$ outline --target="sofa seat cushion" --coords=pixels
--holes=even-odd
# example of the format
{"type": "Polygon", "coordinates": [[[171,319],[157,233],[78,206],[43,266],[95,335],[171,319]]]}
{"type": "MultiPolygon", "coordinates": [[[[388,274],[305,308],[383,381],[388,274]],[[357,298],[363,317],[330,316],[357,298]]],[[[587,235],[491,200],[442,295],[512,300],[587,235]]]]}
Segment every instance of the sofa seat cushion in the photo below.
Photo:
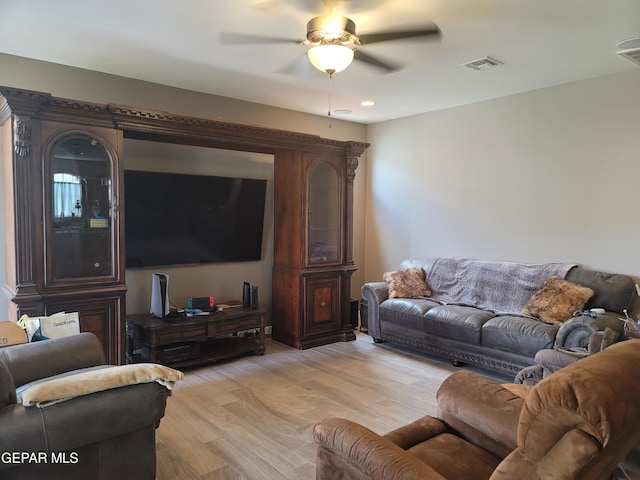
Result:
{"type": "Polygon", "coordinates": [[[434,437],[408,449],[410,453],[432,468],[444,478],[460,480],[476,480],[480,478],[489,478],[500,462],[500,460],[486,451],[450,433],[445,433],[434,437]],[[465,461],[452,461],[452,451],[456,457],[465,461]]]}
{"type": "Polygon", "coordinates": [[[431,300],[423,299],[395,298],[386,300],[380,304],[379,313],[379,326],[381,335],[388,339],[396,339],[401,338],[411,340],[417,340],[421,341],[425,336],[425,313],[430,309],[440,304],[431,300]]]}
{"type": "Polygon", "coordinates": [[[426,313],[426,331],[428,334],[450,339],[470,344],[480,345],[482,336],[482,326],[494,316],[493,313],[472,307],[453,305],[440,305],[430,309],[426,313]]]}
{"type": "Polygon", "coordinates": [[[437,302],[432,300],[421,298],[390,298],[381,303],[380,308],[383,312],[386,310],[407,314],[420,316],[424,316],[429,309],[441,305],[437,302]]]}
{"type": "Polygon", "coordinates": [[[520,316],[500,315],[489,320],[482,326],[482,345],[488,347],[519,354],[533,358],[538,351],[543,349],[552,348],[559,326],[548,324],[535,319],[520,316]]]}

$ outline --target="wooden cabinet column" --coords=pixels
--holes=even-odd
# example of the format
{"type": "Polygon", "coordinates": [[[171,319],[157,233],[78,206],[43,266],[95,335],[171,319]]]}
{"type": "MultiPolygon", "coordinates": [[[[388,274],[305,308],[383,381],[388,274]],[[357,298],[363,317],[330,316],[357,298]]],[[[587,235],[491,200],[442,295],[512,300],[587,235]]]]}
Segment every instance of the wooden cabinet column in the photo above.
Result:
{"type": "Polygon", "coordinates": [[[355,336],[350,318],[350,301],[351,279],[356,267],[353,261],[353,183],[359,157],[368,145],[351,142],[346,142],[308,151],[284,151],[276,153],[274,164],[275,191],[274,213],[275,248],[274,252],[272,318],[274,339],[301,349],[338,341],[354,340],[355,336]]]}

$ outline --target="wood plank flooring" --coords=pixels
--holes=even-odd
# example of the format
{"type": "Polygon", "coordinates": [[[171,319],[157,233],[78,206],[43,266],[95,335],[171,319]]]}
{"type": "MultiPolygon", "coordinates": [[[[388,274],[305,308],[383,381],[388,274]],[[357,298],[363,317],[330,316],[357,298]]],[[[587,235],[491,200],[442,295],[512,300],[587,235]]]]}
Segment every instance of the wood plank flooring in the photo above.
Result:
{"type": "Polygon", "coordinates": [[[316,448],[311,435],[313,424],[320,419],[335,416],[351,419],[379,433],[384,433],[427,414],[436,415],[435,394],[443,380],[457,369],[443,360],[412,354],[384,344],[374,344],[368,335],[358,333],[356,341],[328,345],[305,350],[298,350],[268,339],[264,356],[245,356],[231,361],[185,370],[185,380],[178,384],[169,398],[166,413],[157,432],[157,480],[293,479],[297,480],[314,479],[316,448]]]}

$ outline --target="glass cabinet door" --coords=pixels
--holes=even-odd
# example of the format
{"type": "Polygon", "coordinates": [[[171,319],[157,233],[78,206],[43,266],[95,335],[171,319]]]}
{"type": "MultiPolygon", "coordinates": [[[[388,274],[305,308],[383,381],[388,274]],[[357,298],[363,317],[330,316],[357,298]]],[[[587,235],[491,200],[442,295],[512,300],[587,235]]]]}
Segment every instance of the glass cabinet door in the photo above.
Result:
{"type": "Polygon", "coordinates": [[[321,162],[314,166],[311,171],[309,183],[309,231],[308,235],[309,243],[309,250],[308,257],[310,262],[335,262],[339,260],[340,232],[340,184],[339,175],[335,167],[330,162],[321,162]]]}
{"type": "Polygon", "coordinates": [[[112,195],[113,162],[108,152],[98,141],[87,134],[69,134],[58,140],[50,151],[50,158],[46,160],[48,175],[48,184],[45,191],[50,200],[47,214],[49,225],[49,278],[53,281],[91,277],[112,276],[113,268],[112,195]]]}

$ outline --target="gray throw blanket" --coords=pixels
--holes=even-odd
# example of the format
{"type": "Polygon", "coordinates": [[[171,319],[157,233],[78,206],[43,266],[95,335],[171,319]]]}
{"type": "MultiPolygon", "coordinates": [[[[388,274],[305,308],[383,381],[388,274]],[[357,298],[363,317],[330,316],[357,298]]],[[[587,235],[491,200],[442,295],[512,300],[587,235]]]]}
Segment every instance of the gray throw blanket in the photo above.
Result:
{"type": "Polygon", "coordinates": [[[526,264],[506,262],[498,262],[440,257],[435,260],[428,274],[427,282],[432,291],[432,298],[444,304],[454,304],[472,306],[502,314],[519,314],[532,295],[548,277],[556,275],[563,278],[575,264],[552,263],[546,264],[526,264]]]}

